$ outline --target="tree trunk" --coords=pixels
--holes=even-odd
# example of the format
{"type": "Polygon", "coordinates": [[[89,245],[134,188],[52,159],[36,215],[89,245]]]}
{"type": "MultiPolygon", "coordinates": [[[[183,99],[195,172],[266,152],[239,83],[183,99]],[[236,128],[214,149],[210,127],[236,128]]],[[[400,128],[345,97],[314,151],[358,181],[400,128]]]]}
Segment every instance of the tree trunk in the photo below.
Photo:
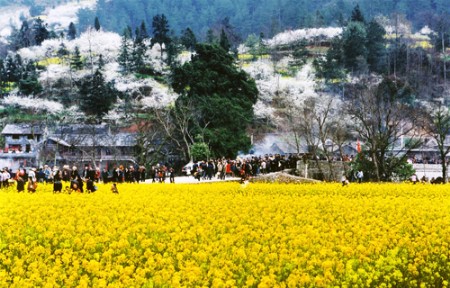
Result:
{"type": "Polygon", "coordinates": [[[441,162],[442,170],[442,175],[444,183],[447,183],[447,165],[445,157],[445,154],[443,153],[441,153],[441,158],[442,164],[441,162]]]}
{"type": "Polygon", "coordinates": [[[376,177],[377,182],[380,182],[380,173],[378,160],[376,156],[376,152],[372,152],[372,160],[374,164],[375,167],[376,177]]]}

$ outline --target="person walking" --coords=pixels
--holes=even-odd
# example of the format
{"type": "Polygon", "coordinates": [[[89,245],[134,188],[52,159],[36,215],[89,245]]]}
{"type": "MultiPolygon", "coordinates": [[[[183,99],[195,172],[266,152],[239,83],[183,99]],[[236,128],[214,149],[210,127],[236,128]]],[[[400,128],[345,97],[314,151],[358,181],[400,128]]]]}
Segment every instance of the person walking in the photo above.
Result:
{"type": "Polygon", "coordinates": [[[175,171],[173,167],[172,166],[169,170],[169,173],[170,183],[175,183],[175,171]]]}
{"type": "Polygon", "coordinates": [[[362,182],[364,175],[363,171],[360,169],[357,173],[356,177],[357,176],[358,183],[362,183],[362,182]]]}
{"type": "Polygon", "coordinates": [[[414,185],[415,184],[418,182],[418,178],[416,174],[413,174],[411,177],[411,181],[414,185]]]}

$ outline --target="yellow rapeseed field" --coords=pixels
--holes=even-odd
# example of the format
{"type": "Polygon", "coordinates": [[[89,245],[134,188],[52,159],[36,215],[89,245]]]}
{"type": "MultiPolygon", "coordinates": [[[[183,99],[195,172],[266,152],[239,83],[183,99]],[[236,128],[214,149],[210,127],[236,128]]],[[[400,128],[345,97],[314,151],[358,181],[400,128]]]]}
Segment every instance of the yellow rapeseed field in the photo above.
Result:
{"type": "Polygon", "coordinates": [[[347,188],[336,184],[294,185],[218,183],[214,184],[118,184],[119,194],[112,194],[108,186],[99,185],[99,190],[92,194],[52,194],[50,185],[40,185],[36,194],[18,193],[13,189],[0,191],[0,287],[238,287],[447,287],[450,275],[450,186],[399,184],[351,184],[347,188]]]}

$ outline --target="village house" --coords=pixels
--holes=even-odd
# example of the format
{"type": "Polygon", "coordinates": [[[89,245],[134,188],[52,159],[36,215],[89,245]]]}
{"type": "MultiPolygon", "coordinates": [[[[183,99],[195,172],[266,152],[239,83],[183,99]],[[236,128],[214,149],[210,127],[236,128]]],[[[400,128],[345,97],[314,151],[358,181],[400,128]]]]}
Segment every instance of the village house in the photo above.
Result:
{"type": "Polygon", "coordinates": [[[14,169],[21,167],[34,167],[41,166],[45,164],[52,166],[72,165],[81,166],[85,164],[91,164],[97,167],[111,167],[117,164],[128,164],[135,163],[134,153],[136,145],[136,135],[132,133],[119,132],[115,133],[110,129],[109,125],[104,124],[98,125],[61,125],[51,130],[44,125],[7,124],[2,131],[4,138],[4,147],[0,154],[0,161],[2,166],[14,169]]]}
{"type": "Polygon", "coordinates": [[[3,149],[0,149],[0,162],[2,167],[16,168],[21,166],[25,167],[37,165],[38,153],[38,148],[43,140],[45,127],[38,125],[29,125],[7,124],[2,131],[2,135],[4,138],[4,145],[3,149]]]}

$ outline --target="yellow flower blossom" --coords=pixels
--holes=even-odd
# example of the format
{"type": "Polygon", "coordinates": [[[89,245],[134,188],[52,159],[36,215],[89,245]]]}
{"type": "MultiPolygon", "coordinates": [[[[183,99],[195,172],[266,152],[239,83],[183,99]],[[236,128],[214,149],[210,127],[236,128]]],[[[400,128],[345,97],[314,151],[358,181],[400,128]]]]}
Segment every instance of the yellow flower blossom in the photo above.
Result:
{"type": "Polygon", "coordinates": [[[251,184],[244,187],[236,183],[219,183],[200,185],[168,185],[120,184],[120,195],[112,195],[108,186],[99,184],[99,190],[92,194],[52,194],[51,185],[42,185],[36,194],[19,194],[8,190],[0,191],[0,287],[197,287],[366,287],[431,286],[448,287],[450,234],[450,189],[445,185],[372,184],[350,185],[344,189],[338,184],[303,185],[251,184]]]}

